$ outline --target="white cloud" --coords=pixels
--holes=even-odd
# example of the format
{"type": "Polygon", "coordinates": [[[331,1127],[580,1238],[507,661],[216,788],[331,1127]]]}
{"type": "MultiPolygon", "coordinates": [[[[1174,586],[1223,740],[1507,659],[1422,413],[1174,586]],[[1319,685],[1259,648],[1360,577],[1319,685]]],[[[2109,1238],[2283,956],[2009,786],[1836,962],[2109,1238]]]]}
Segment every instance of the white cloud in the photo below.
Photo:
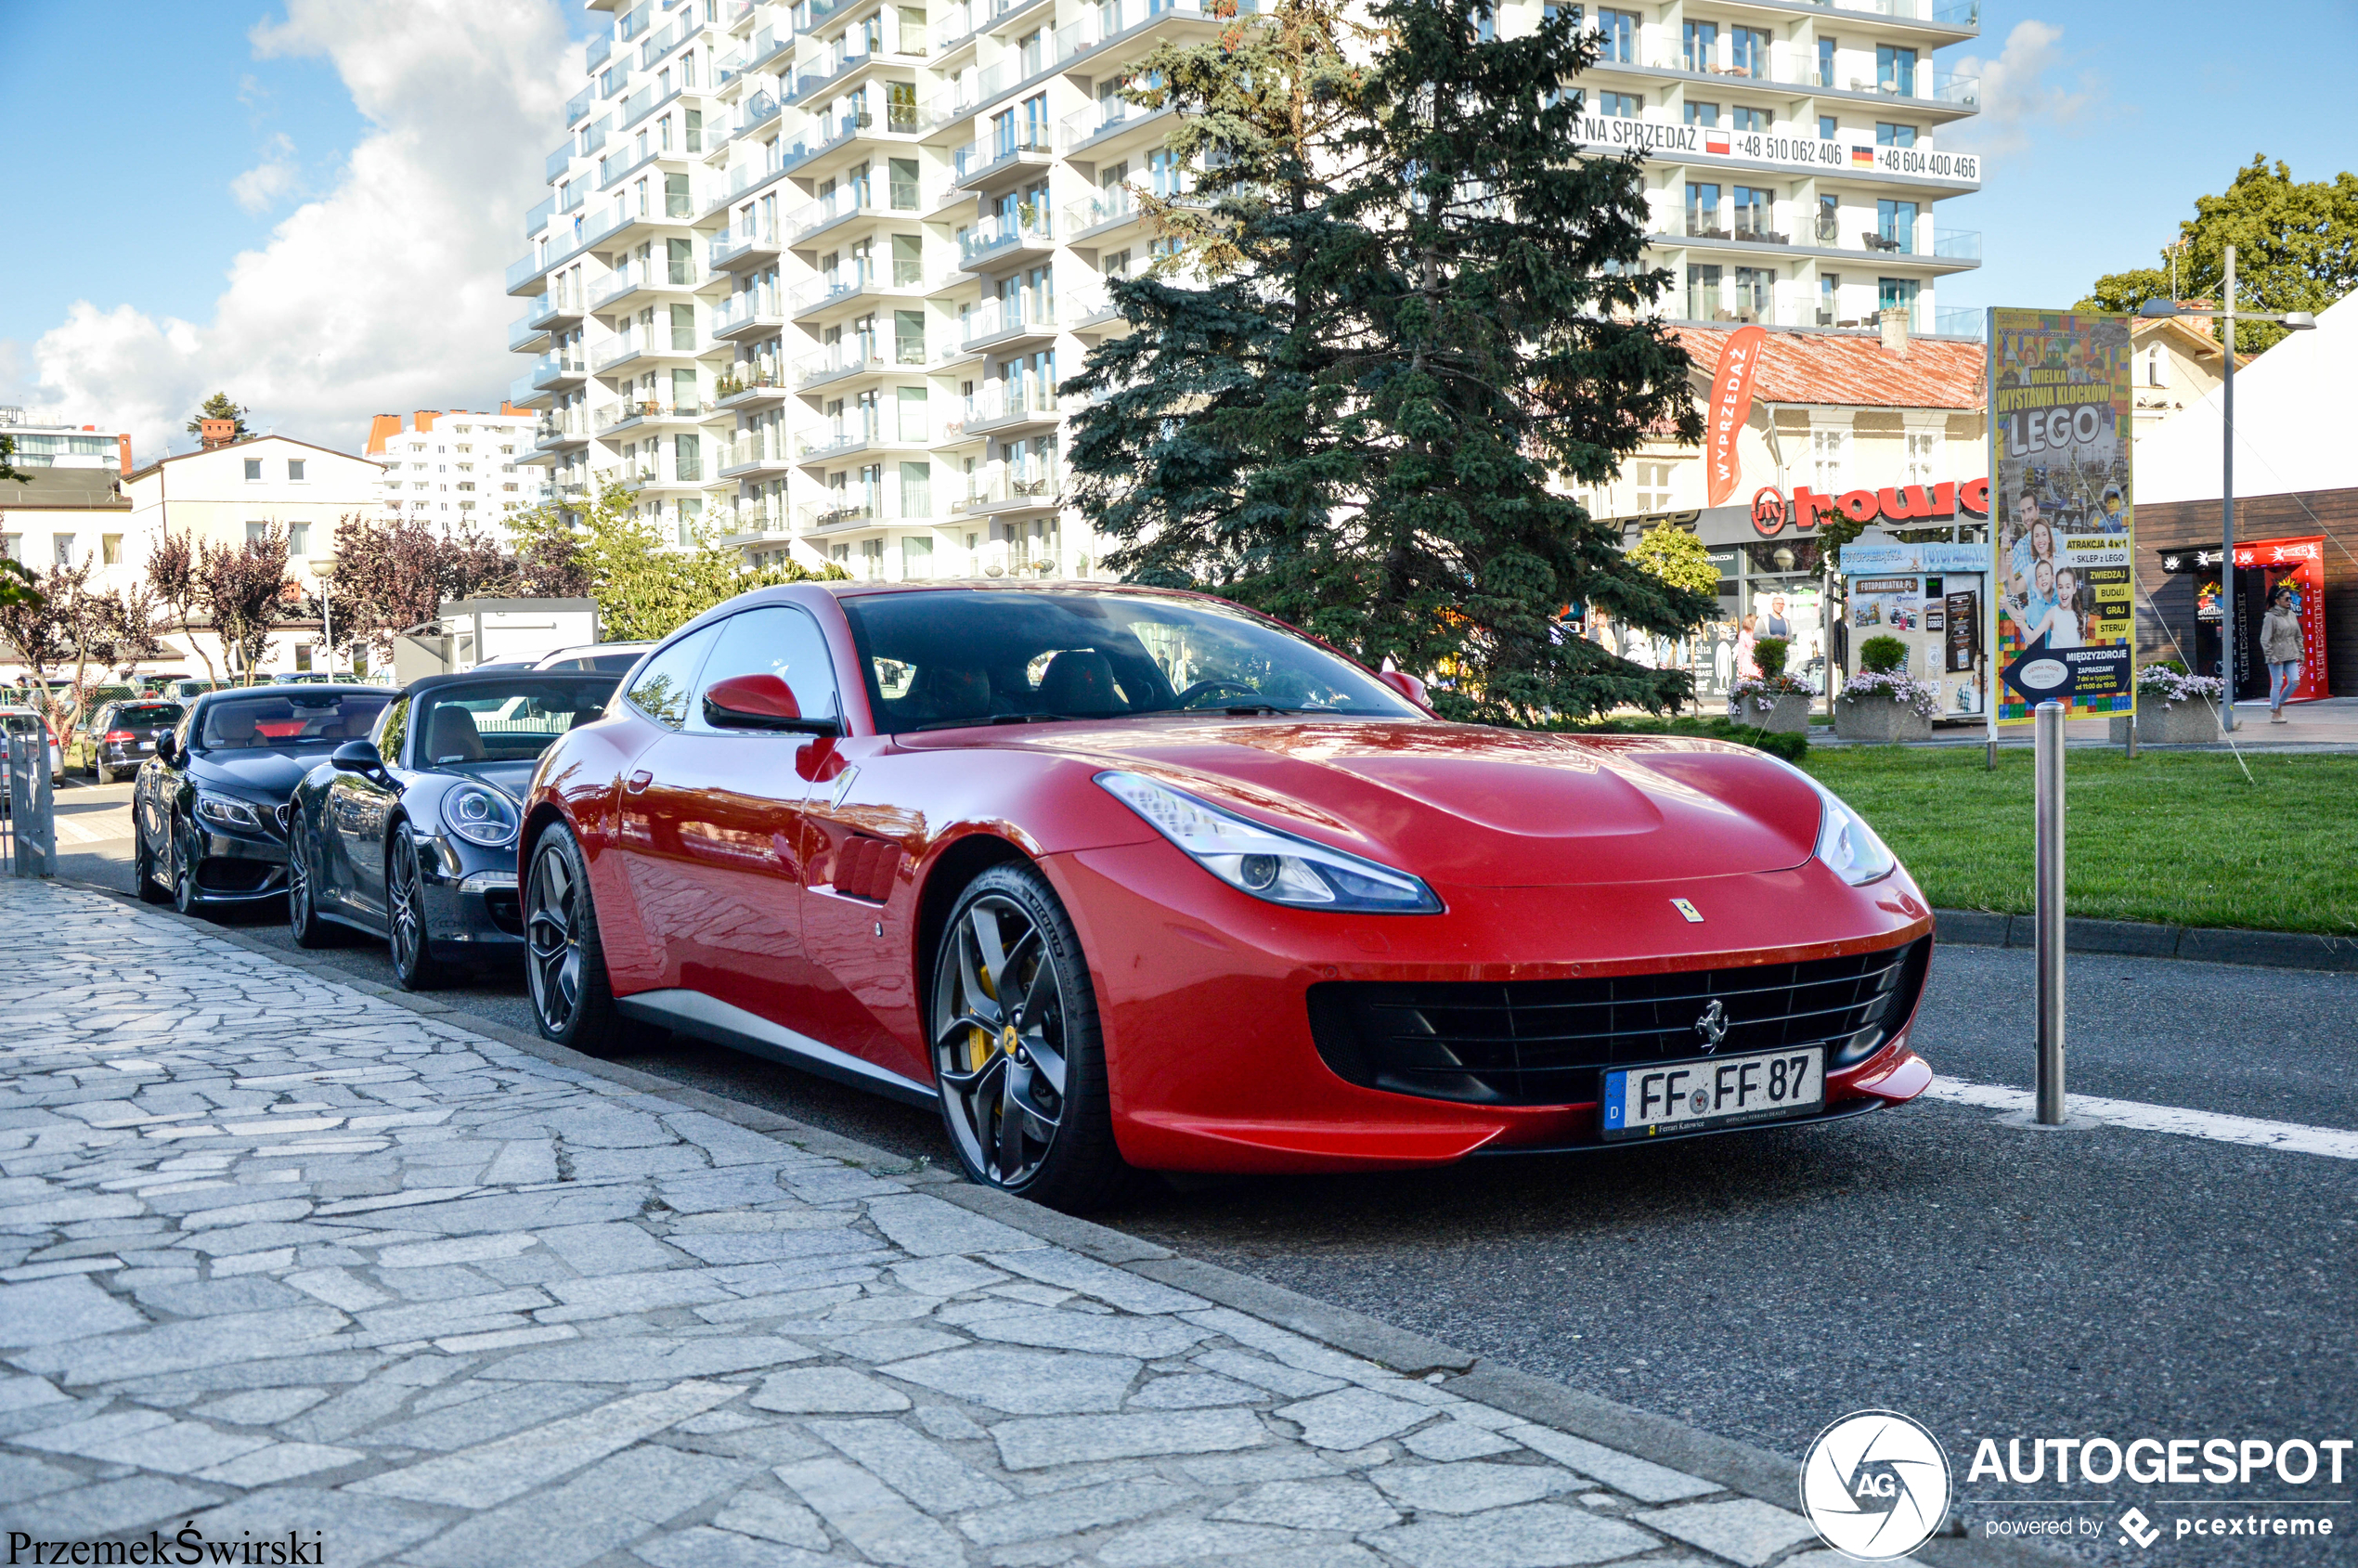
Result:
{"type": "MultiPolygon", "coordinates": [[[[522,307],[504,294],[504,266],[525,252],[522,215],[542,194],[542,158],[563,135],[563,102],[579,62],[553,0],[416,0],[392,6],[363,0],[290,0],[285,21],[260,25],[251,36],[257,58],[323,56],[330,60],[369,126],[329,193],[298,206],[276,226],[266,245],[236,256],[209,323],[151,317],[130,304],[105,312],[84,301],[32,345],[18,401],[72,408],[76,421],[131,430],[140,460],[158,454],[208,393],[224,388],[252,409],[252,424],[357,451],[370,413],[423,408],[493,407],[520,363],[505,350],[505,325],[522,307]]],[[[280,137],[261,164],[232,181],[232,197],[251,211],[293,192],[292,148],[280,137]]]]}
{"type": "Polygon", "coordinates": [[[2071,62],[2061,47],[2062,28],[2034,19],[2024,19],[2013,28],[1995,60],[1968,56],[1957,58],[1952,68],[1960,74],[1980,76],[1982,84],[1981,113],[1960,127],[1957,140],[1987,155],[1999,156],[2028,149],[2045,131],[2071,131],[2105,101],[2105,89],[2096,72],[2082,70],[2067,86],[2059,80],[2071,62]]]}
{"type": "Polygon", "coordinates": [[[299,173],[293,162],[294,147],[291,139],[281,132],[272,138],[262,162],[233,178],[230,187],[232,196],[242,210],[258,215],[294,192],[299,183],[299,173]]]}

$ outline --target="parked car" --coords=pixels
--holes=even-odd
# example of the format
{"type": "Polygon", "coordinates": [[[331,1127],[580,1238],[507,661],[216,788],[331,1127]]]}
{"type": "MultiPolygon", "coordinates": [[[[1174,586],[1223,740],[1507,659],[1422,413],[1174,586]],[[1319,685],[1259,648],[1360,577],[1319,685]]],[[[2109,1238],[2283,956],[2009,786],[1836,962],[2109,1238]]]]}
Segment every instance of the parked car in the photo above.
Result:
{"type": "Polygon", "coordinates": [[[11,703],[0,705],[0,732],[9,736],[11,745],[30,742],[37,733],[48,753],[52,784],[62,783],[64,775],[62,750],[45,715],[29,705],[11,703]]]}
{"type": "Polygon", "coordinates": [[[581,669],[621,675],[627,673],[646,652],[657,644],[651,641],[622,641],[567,647],[549,653],[534,662],[532,667],[543,670],[581,669]]]}
{"type": "Polygon", "coordinates": [[[212,691],[235,689],[234,683],[216,680],[187,678],[174,679],[161,684],[148,694],[168,698],[185,703],[212,691]]]}
{"type": "Polygon", "coordinates": [[[280,896],[285,885],[284,831],[277,812],[306,773],[338,745],[367,735],[394,693],[384,689],[355,686],[240,688],[201,695],[139,769],[134,794],[135,879],[140,898],[150,902],[173,901],[184,914],[216,905],[253,902],[280,896]]]}
{"type": "Polygon", "coordinates": [[[187,712],[184,704],[149,698],[109,701],[95,707],[75,733],[71,764],[93,773],[98,785],[111,784],[121,772],[135,772],[142,761],[154,753],[159,737],[174,729],[187,712]]]}
{"type": "Polygon", "coordinates": [[[335,940],[342,927],[388,940],[395,977],[405,988],[422,991],[445,983],[457,963],[512,960],[522,951],[523,927],[517,902],[515,837],[522,822],[522,800],[540,755],[560,734],[602,716],[618,678],[585,672],[475,671],[420,679],[394,698],[369,739],[348,742],[309,772],[281,812],[288,843],[288,914],[297,945],[316,949],[335,940]]]}
{"type": "Polygon", "coordinates": [[[695,619],[643,658],[603,719],[562,735],[540,760],[520,840],[528,991],[544,1036],[588,1051],[615,1050],[641,1024],[729,1043],[917,1103],[936,1104],[969,1177],[1063,1207],[1105,1201],[1134,1169],[1293,1173],[1426,1167],[1482,1153],[1582,1148],[1840,1119],[1921,1094],[1932,1072],[1908,1043],[1931,952],[1932,911],[1865,821],[1801,771],[1751,748],[1683,737],[1571,737],[1442,721],[1409,676],[1379,676],[1282,624],[1205,596],[1119,586],[1018,582],[976,585],[796,584],[755,590],[695,619]]]}

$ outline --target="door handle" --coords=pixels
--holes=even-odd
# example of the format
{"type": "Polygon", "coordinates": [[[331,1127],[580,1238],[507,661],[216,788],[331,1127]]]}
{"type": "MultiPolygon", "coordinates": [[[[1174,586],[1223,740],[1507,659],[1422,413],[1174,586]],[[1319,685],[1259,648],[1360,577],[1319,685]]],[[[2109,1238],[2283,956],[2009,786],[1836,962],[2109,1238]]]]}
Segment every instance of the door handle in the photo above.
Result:
{"type": "Polygon", "coordinates": [[[628,793],[636,794],[642,792],[652,782],[653,773],[646,770],[640,770],[629,775],[625,786],[628,793]]]}

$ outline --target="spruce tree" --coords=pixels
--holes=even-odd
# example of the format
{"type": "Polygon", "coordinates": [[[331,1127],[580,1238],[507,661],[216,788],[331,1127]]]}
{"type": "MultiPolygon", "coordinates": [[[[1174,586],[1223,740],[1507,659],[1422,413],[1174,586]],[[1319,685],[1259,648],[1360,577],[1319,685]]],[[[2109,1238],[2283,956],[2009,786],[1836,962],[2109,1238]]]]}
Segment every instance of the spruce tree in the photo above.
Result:
{"type": "Polygon", "coordinates": [[[1701,623],[1717,602],[1626,562],[1616,533],[1553,486],[1604,483],[1648,435],[1700,439],[1683,350],[1647,317],[1670,276],[1641,266],[1646,205],[1635,160],[1573,156],[1577,77],[1596,50],[1561,13],[1527,36],[1496,39],[1478,0],[1379,0],[1364,25],[1330,0],[1283,0],[1268,16],[1233,20],[1212,43],[1162,45],[1133,75],[1132,101],[1178,110],[1170,146],[1196,179],[1190,194],[1140,199],[1162,243],[1147,276],[1108,282],[1131,330],[1096,346],[1066,389],[1094,400],[1075,418],[1069,459],[1082,511],[1118,544],[1107,564],[1134,580],[1208,589],[1300,625],[1362,657],[1436,677],[1435,702],[1451,718],[1534,724],[1629,704],[1658,711],[1692,694],[1687,673],[1637,667],[1550,624],[1570,604],[1674,636],[1701,623]]]}

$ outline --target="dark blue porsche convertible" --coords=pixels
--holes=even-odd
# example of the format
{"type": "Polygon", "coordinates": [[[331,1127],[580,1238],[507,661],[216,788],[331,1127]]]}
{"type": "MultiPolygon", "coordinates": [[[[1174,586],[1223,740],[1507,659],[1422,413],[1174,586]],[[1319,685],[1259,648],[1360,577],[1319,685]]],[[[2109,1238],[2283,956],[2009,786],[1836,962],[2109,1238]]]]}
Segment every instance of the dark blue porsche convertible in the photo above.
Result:
{"type": "Polygon", "coordinates": [[[353,929],[387,940],[396,978],[406,989],[427,990],[447,981],[454,965],[514,960],[523,948],[514,846],[522,823],[521,802],[541,753],[560,733],[601,717],[619,678],[611,674],[501,669],[428,678],[412,683],[393,699],[369,738],[346,743],[307,774],[281,811],[286,838],[288,914],[295,941],[305,948],[325,947],[353,929]]]}

